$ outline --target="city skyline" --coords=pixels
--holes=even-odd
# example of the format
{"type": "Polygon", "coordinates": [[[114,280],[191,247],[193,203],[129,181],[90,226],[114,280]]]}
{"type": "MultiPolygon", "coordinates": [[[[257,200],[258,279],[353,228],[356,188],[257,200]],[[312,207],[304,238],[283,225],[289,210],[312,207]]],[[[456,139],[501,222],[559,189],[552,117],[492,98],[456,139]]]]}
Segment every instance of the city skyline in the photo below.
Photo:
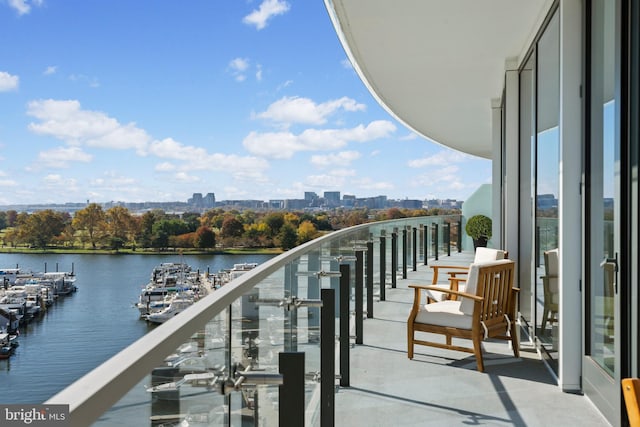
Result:
{"type": "Polygon", "coordinates": [[[0,49],[0,205],[114,200],[132,202],[186,200],[194,188],[215,188],[216,199],[297,199],[306,191],[340,191],[344,194],[381,195],[394,199],[465,199],[491,177],[491,162],[456,152],[417,136],[388,114],[372,97],[349,64],[322,2],[286,2],[281,0],[196,2],[188,4],[140,1],[135,3],[31,0],[14,0],[0,3],[0,36],[5,40],[0,49]]]}

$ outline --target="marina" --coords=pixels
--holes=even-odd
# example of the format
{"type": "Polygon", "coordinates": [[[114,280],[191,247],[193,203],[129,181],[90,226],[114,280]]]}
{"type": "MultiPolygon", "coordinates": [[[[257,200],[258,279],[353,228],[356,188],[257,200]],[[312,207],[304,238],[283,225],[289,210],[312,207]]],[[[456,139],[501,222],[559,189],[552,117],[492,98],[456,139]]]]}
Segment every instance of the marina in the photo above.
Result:
{"type": "MultiPolygon", "coordinates": [[[[160,264],[176,262],[176,255],[146,255],[142,256],[116,255],[0,254],[0,267],[17,266],[24,271],[42,271],[45,265],[75,266],[74,272],[79,290],[68,297],[62,297],[49,307],[45,313],[20,326],[19,345],[9,358],[4,359],[0,355],[0,383],[3,387],[0,403],[40,403],[68,385],[154,328],[157,324],[140,320],[140,310],[134,306],[140,301],[141,293],[149,282],[151,271],[160,264]]],[[[213,272],[211,282],[214,288],[221,285],[221,273],[226,277],[242,273],[232,272],[235,264],[257,264],[270,259],[272,255],[222,255],[208,256],[188,255],[179,260],[201,275],[213,272]]],[[[4,340],[0,333],[0,344],[4,340]]]]}

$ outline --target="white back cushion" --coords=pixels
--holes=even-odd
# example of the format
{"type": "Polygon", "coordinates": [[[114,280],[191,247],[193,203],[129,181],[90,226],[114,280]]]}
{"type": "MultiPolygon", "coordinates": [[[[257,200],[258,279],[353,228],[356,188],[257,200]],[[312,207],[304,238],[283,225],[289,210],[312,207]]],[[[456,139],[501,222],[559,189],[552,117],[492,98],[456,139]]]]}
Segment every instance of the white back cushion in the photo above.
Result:
{"type": "Polygon", "coordinates": [[[477,247],[474,259],[474,263],[480,263],[484,262],[504,259],[504,251],[496,249],[483,247],[477,247]]]}
{"type": "MultiPolygon", "coordinates": [[[[474,263],[470,265],[468,277],[465,292],[471,294],[477,294],[477,289],[480,267],[485,266],[504,264],[511,262],[509,259],[502,259],[500,260],[496,260],[479,263],[474,263]]],[[[473,315],[474,301],[469,298],[462,297],[461,300],[460,311],[467,315],[473,315]]]]}

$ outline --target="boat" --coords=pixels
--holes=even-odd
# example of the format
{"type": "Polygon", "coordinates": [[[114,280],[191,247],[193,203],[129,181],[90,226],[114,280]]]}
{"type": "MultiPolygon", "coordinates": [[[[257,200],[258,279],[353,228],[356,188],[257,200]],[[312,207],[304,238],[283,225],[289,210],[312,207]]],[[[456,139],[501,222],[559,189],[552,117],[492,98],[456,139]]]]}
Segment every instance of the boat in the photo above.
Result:
{"type": "Polygon", "coordinates": [[[10,342],[10,337],[8,333],[0,333],[0,359],[8,359],[12,354],[14,350],[14,346],[10,342]]]}
{"type": "Polygon", "coordinates": [[[169,305],[158,311],[147,314],[144,318],[148,321],[154,323],[163,323],[175,316],[194,304],[195,300],[192,296],[179,293],[170,298],[169,305]]]}
{"type": "Polygon", "coordinates": [[[162,263],[155,267],[152,271],[149,282],[143,287],[136,303],[134,304],[138,309],[142,318],[144,318],[148,315],[166,308],[168,299],[172,298],[178,293],[190,295],[194,301],[206,295],[210,290],[214,289],[215,277],[208,274],[202,274],[197,271],[192,271],[191,267],[184,263],[162,263]]]}

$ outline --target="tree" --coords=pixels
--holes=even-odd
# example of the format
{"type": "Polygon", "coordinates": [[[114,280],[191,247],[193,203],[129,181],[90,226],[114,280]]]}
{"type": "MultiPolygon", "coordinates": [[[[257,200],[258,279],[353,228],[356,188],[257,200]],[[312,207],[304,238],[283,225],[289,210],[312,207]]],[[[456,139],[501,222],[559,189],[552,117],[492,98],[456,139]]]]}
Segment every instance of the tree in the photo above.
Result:
{"type": "Polygon", "coordinates": [[[221,231],[221,236],[226,238],[229,237],[241,237],[244,231],[244,227],[242,223],[237,219],[233,216],[226,216],[222,224],[221,231]]]}
{"type": "Polygon", "coordinates": [[[128,209],[121,206],[115,206],[105,211],[105,216],[106,228],[108,232],[111,247],[116,250],[123,246],[129,239],[129,235],[132,229],[131,224],[132,224],[131,215],[128,209]]]}
{"type": "Polygon", "coordinates": [[[394,207],[389,209],[386,212],[386,219],[396,219],[403,218],[404,216],[402,212],[397,208],[394,207]]]}
{"type": "Polygon", "coordinates": [[[181,218],[187,226],[189,232],[195,232],[200,225],[201,225],[200,220],[200,214],[192,212],[186,212],[182,214],[182,218],[181,218]]]}
{"type": "Polygon", "coordinates": [[[314,224],[310,221],[306,220],[299,225],[297,233],[298,237],[297,242],[301,244],[314,239],[318,234],[318,232],[314,224]]]}
{"type": "Polygon", "coordinates": [[[105,214],[101,206],[95,203],[91,203],[86,207],[76,212],[72,222],[73,227],[77,230],[85,232],[88,242],[91,243],[93,249],[96,249],[96,244],[103,236],[102,234],[105,229],[105,214]]]}
{"type": "Polygon", "coordinates": [[[40,248],[45,248],[51,242],[53,238],[57,236],[64,230],[65,226],[64,217],[62,213],[54,211],[50,209],[36,212],[28,216],[20,226],[22,237],[25,242],[40,248]]]}
{"type": "Polygon", "coordinates": [[[2,211],[1,213],[0,211],[0,230],[7,228],[8,224],[7,220],[7,216],[6,212],[2,211]]]}
{"type": "Polygon", "coordinates": [[[215,247],[216,241],[215,237],[215,233],[208,227],[204,226],[200,226],[195,233],[194,246],[198,248],[211,248],[215,247]]]}
{"type": "Polygon", "coordinates": [[[14,227],[17,223],[17,219],[18,215],[17,211],[13,210],[8,210],[7,212],[6,210],[7,227],[14,227]]]}
{"type": "Polygon", "coordinates": [[[284,250],[290,249],[296,246],[298,235],[297,237],[296,229],[289,223],[285,223],[281,228],[277,239],[281,248],[284,250]]]}
{"type": "Polygon", "coordinates": [[[284,223],[284,213],[271,213],[265,216],[264,221],[269,227],[273,236],[277,235],[280,231],[280,230],[284,223]]]}
{"type": "Polygon", "coordinates": [[[300,223],[300,219],[298,215],[292,212],[288,212],[284,214],[284,221],[290,223],[295,227],[298,227],[300,223]]]}

